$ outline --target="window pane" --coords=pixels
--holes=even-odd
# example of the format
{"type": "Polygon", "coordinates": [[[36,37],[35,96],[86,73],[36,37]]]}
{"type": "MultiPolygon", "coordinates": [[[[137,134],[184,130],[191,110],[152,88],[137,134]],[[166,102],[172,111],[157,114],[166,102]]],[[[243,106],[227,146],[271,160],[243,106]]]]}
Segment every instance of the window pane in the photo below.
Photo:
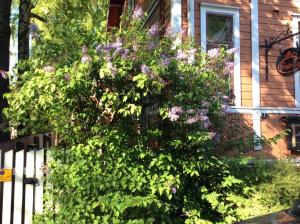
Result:
{"type": "Polygon", "coordinates": [[[225,47],[229,48],[233,47],[233,20],[232,16],[228,15],[223,15],[207,13],[207,29],[206,27],[207,32],[207,49],[219,47],[221,45],[225,46],[225,47]]]}

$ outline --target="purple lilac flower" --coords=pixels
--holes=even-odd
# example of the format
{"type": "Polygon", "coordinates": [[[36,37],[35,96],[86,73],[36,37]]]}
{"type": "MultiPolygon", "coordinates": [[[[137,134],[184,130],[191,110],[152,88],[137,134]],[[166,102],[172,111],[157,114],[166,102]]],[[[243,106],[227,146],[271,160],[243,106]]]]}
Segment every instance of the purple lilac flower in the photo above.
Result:
{"type": "Polygon", "coordinates": [[[143,64],[142,66],[141,64],[141,69],[142,73],[147,74],[151,73],[151,71],[147,65],[143,64]]]}
{"type": "Polygon", "coordinates": [[[239,51],[239,49],[237,48],[230,48],[232,49],[228,49],[227,52],[229,54],[233,54],[239,51]]]}
{"type": "Polygon", "coordinates": [[[121,54],[122,59],[127,59],[129,56],[129,50],[127,49],[123,49],[122,53],[121,54]]]}
{"type": "Polygon", "coordinates": [[[102,45],[98,45],[95,49],[97,54],[100,54],[103,48],[103,46],[102,45]]]}
{"type": "Polygon", "coordinates": [[[201,120],[201,115],[197,114],[195,116],[188,118],[189,119],[185,122],[190,125],[193,124],[194,124],[200,120],[201,120]]]}
{"type": "Polygon", "coordinates": [[[152,50],[156,48],[157,46],[158,45],[154,42],[150,42],[148,45],[148,50],[152,50]]]}
{"type": "Polygon", "coordinates": [[[207,127],[211,126],[211,123],[208,116],[203,116],[202,119],[201,118],[204,128],[209,128],[207,127]]]}
{"type": "Polygon", "coordinates": [[[172,194],[176,194],[177,190],[177,188],[175,187],[171,187],[171,190],[172,194]]]}
{"type": "Polygon", "coordinates": [[[55,68],[52,66],[46,66],[43,68],[44,72],[50,72],[48,73],[53,72],[55,71],[55,68]]]}
{"type": "Polygon", "coordinates": [[[31,23],[29,26],[30,33],[37,33],[39,30],[38,26],[34,23],[31,23]]]}
{"type": "Polygon", "coordinates": [[[181,30],[181,36],[186,36],[188,32],[188,30],[189,29],[185,28],[181,30]]]}
{"type": "Polygon", "coordinates": [[[0,71],[0,77],[3,77],[1,78],[7,79],[8,77],[7,71],[1,70],[0,71]]]}
{"type": "Polygon", "coordinates": [[[208,108],[210,104],[210,103],[206,101],[202,101],[202,106],[208,108]]]}
{"type": "Polygon", "coordinates": [[[160,64],[164,66],[168,66],[170,64],[171,60],[171,59],[164,54],[161,54],[161,58],[162,60],[160,64]]]}
{"type": "Polygon", "coordinates": [[[172,36],[172,28],[169,24],[166,28],[165,32],[165,36],[168,37],[172,36]]]}
{"type": "Polygon", "coordinates": [[[114,67],[111,61],[106,62],[108,63],[108,67],[111,72],[112,76],[114,77],[117,72],[117,68],[114,67]]]}
{"type": "Polygon", "coordinates": [[[137,5],[134,10],[133,13],[132,18],[135,19],[139,19],[143,18],[144,14],[144,12],[141,6],[137,5]]]}
{"type": "Polygon", "coordinates": [[[81,59],[82,64],[83,63],[87,63],[91,61],[91,57],[87,55],[83,55],[81,59]]]}
{"type": "Polygon", "coordinates": [[[209,135],[211,139],[215,137],[217,133],[215,132],[209,132],[208,135],[209,135]]]}
{"type": "Polygon", "coordinates": [[[122,39],[121,38],[117,38],[116,42],[113,43],[112,42],[111,47],[115,49],[122,47],[123,43],[122,45],[122,39]]]}
{"type": "Polygon", "coordinates": [[[103,51],[107,52],[106,53],[110,52],[113,48],[112,45],[108,44],[107,44],[103,46],[102,47],[103,51]]]}
{"type": "Polygon", "coordinates": [[[178,50],[177,53],[176,58],[180,60],[185,59],[189,56],[184,52],[182,50],[178,50]]]}
{"type": "Polygon", "coordinates": [[[228,101],[229,99],[230,98],[226,95],[224,95],[221,97],[223,101],[228,101]]]}
{"type": "Polygon", "coordinates": [[[82,54],[86,55],[88,53],[88,49],[86,45],[83,45],[82,48],[82,54]]]}
{"type": "Polygon", "coordinates": [[[155,24],[151,26],[148,32],[149,35],[152,36],[157,36],[159,33],[159,25],[157,24],[155,24]]]}
{"type": "Polygon", "coordinates": [[[215,136],[213,136],[212,140],[217,143],[220,143],[221,141],[221,134],[220,133],[216,133],[215,136]]]}
{"type": "Polygon", "coordinates": [[[222,112],[226,114],[229,112],[229,108],[228,105],[223,104],[221,107],[222,112]]]}
{"type": "Polygon", "coordinates": [[[67,81],[70,81],[71,79],[71,77],[69,73],[68,73],[64,75],[64,79],[67,81]]]}
{"type": "Polygon", "coordinates": [[[119,47],[115,49],[113,56],[119,55],[123,52],[123,48],[121,47],[119,47]]]}
{"type": "Polygon", "coordinates": [[[196,54],[197,50],[196,48],[193,48],[188,51],[189,57],[194,58],[195,54],[196,54]]]}
{"type": "Polygon", "coordinates": [[[210,58],[214,58],[218,57],[220,53],[220,49],[218,48],[214,48],[209,50],[208,50],[207,54],[210,58]]]}
{"type": "Polygon", "coordinates": [[[227,75],[233,75],[234,69],[234,63],[232,62],[226,62],[225,65],[224,70],[224,74],[227,75]]]}
{"type": "Polygon", "coordinates": [[[183,112],[183,109],[182,108],[177,106],[178,107],[172,107],[169,111],[168,116],[170,120],[171,121],[175,121],[179,120],[180,116],[183,112]]]}
{"type": "Polygon", "coordinates": [[[194,114],[194,116],[187,118],[189,119],[185,122],[188,124],[193,124],[201,120],[204,121],[202,120],[206,119],[207,116],[205,115],[208,113],[208,109],[202,109],[198,110],[195,112],[195,110],[191,110],[187,111],[190,113],[194,113],[196,114],[194,114]]]}

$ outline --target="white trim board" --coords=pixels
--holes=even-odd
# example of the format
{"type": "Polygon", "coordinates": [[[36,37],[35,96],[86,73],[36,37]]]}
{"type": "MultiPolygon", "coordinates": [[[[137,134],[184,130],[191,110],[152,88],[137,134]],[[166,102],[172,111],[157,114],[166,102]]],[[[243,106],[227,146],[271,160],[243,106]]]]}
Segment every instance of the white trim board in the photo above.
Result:
{"type": "MultiPolygon", "coordinates": [[[[296,107],[300,107],[300,71],[297,71],[294,75],[295,93],[295,105],[296,107]]],[[[292,25],[292,29],[293,33],[295,33],[299,32],[298,24],[300,21],[300,15],[297,15],[293,14],[292,25]]],[[[298,41],[300,43],[298,36],[295,36],[295,38],[293,38],[293,46],[296,47],[296,42],[298,41]]]]}
{"type": "Polygon", "coordinates": [[[265,107],[261,107],[257,108],[251,107],[230,107],[229,109],[229,113],[235,113],[248,114],[252,114],[253,112],[257,112],[271,114],[293,114],[300,115],[300,108],[283,108],[265,107]]]}
{"type": "Polygon", "coordinates": [[[190,37],[194,37],[195,35],[195,8],[195,4],[194,0],[188,0],[188,34],[190,37]]]}
{"type": "Polygon", "coordinates": [[[232,6],[230,6],[218,4],[209,3],[201,2],[201,6],[206,6],[213,7],[224,8],[233,9],[240,10],[240,7],[232,6]]]}
{"type": "MultiPolygon", "coordinates": [[[[259,25],[258,4],[258,0],[251,0],[251,41],[252,47],[251,45],[252,51],[252,104],[254,108],[259,108],[260,106],[260,80],[259,67],[260,63],[259,58],[259,25]]],[[[253,129],[256,135],[260,137],[261,137],[261,126],[260,115],[261,115],[259,111],[254,111],[252,112],[253,120],[253,129]]],[[[255,145],[254,148],[256,150],[261,150],[263,146],[259,145],[255,145]]]]}
{"type": "Polygon", "coordinates": [[[260,107],[260,86],[259,67],[259,62],[260,64],[259,57],[259,31],[258,10],[258,0],[252,0],[251,5],[251,26],[252,56],[252,95],[253,107],[260,107]]]}
{"type": "Polygon", "coordinates": [[[180,33],[182,29],[182,9],[181,0],[171,0],[171,22],[172,32],[173,34],[180,33]]]}
{"type": "MultiPolygon", "coordinates": [[[[234,7],[225,7],[217,5],[204,4],[202,3],[200,8],[201,14],[200,22],[201,24],[201,46],[204,52],[206,51],[206,18],[207,12],[210,12],[218,14],[225,14],[233,16],[233,27],[234,43],[234,47],[238,49],[240,49],[240,22],[239,9],[234,7]]],[[[241,106],[241,85],[240,64],[240,51],[239,51],[235,53],[234,58],[234,85],[235,105],[237,106],[241,106]]]]}

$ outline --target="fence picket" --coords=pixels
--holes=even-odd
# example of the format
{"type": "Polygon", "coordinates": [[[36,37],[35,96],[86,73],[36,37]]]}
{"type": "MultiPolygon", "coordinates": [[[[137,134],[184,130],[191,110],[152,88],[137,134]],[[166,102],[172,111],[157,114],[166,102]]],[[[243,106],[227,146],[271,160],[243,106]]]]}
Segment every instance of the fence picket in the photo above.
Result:
{"type": "MultiPolygon", "coordinates": [[[[2,223],[5,224],[9,224],[10,222],[11,204],[12,183],[13,182],[5,182],[3,185],[3,212],[2,223]]],[[[8,169],[12,169],[13,151],[14,150],[10,150],[4,153],[4,168],[8,169]]]]}
{"type": "Polygon", "coordinates": [[[41,149],[36,152],[36,177],[39,181],[39,183],[36,187],[35,207],[36,213],[42,213],[43,209],[43,183],[44,175],[41,168],[44,164],[44,149],[41,149]]]}
{"type": "Polygon", "coordinates": [[[15,224],[19,224],[21,223],[22,211],[22,203],[23,183],[23,177],[24,157],[24,151],[22,150],[16,153],[16,158],[15,177],[15,190],[14,195],[15,193],[14,204],[14,214],[13,223],[15,224]]]}
{"type": "MultiPolygon", "coordinates": [[[[31,224],[32,220],[33,206],[33,185],[29,184],[26,184],[25,203],[25,216],[24,223],[27,224],[31,224]]],[[[34,176],[34,150],[30,150],[32,151],[27,152],[26,172],[26,178],[29,178],[34,176]]]]}

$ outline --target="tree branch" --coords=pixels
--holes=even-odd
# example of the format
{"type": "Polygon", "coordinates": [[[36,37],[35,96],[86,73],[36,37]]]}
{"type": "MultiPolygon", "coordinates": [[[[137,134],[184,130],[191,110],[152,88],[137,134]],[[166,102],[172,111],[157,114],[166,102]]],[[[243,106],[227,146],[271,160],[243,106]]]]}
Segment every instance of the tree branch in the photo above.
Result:
{"type": "Polygon", "coordinates": [[[47,20],[44,18],[34,13],[31,13],[31,17],[34,18],[35,18],[45,23],[47,23],[47,20]]]}

